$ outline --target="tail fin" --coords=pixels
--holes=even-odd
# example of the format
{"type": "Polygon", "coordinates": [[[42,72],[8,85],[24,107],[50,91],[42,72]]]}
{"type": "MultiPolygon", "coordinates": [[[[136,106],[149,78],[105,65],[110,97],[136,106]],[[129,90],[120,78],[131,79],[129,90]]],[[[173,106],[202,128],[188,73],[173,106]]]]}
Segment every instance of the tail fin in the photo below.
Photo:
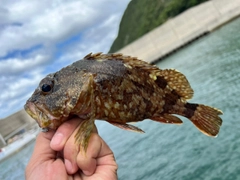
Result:
{"type": "Polygon", "coordinates": [[[222,114],[223,114],[222,111],[215,108],[203,105],[196,105],[188,103],[187,102],[188,109],[187,107],[186,115],[201,132],[209,136],[214,136],[216,137],[218,135],[220,127],[222,124],[222,119],[218,116],[222,114]],[[194,112],[190,118],[188,115],[191,114],[187,111],[191,111],[194,110],[194,112]],[[194,109],[190,108],[193,107],[194,107],[194,109]]]}

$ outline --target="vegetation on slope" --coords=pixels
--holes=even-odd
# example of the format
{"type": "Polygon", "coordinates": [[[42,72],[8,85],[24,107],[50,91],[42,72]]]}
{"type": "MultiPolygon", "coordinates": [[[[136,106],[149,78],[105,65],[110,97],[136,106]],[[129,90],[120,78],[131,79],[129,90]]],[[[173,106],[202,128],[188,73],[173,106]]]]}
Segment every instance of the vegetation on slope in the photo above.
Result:
{"type": "Polygon", "coordinates": [[[167,21],[169,19],[181,13],[187,9],[208,0],[132,0],[128,5],[125,11],[120,24],[119,29],[118,35],[110,48],[109,52],[115,52],[143,35],[151,30],[167,21]]]}

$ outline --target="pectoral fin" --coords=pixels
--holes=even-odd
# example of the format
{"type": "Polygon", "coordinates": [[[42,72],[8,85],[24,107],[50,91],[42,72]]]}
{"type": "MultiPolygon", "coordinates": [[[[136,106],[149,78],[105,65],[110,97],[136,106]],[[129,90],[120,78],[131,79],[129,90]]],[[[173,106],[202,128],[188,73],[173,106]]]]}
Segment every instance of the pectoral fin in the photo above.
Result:
{"type": "Polygon", "coordinates": [[[164,114],[160,116],[156,116],[149,118],[152,120],[163,123],[176,124],[181,124],[183,123],[182,120],[181,120],[177,117],[170,114],[164,114]]]}
{"type": "Polygon", "coordinates": [[[84,152],[85,153],[86,153],[88,145],[89,140],[92,132],[94,128],[94,120],[87,120],[83,121],[75,136],[75,143],[80,146],[80,151],[84,152]]]}
{"type": "Polygon", "coordinates": [[[122,129],[131,131],[141,133],[146,133],[144,131],[137,127],[129,124],[122,124],[113,122],[109,122],[109,123],[122,129]]]}

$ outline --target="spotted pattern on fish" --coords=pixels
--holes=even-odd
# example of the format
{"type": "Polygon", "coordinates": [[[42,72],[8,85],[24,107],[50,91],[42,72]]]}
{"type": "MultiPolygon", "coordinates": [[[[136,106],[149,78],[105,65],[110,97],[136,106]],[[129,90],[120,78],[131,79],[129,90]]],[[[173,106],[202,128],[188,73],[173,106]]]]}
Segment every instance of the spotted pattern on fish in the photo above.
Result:
{"type": "Polygon", "coordinates": [[[181,115],[187,118],[203,133],[210,136],[217,136],[222,121],[219,115],[223,114],[220,110],[205,105],[188,103],[187,100],[192,98],[193,91],[184,75],[176,70],[172,69],[162,69],[134,57],[126,56],[119,54],[104,54],[100,53],[92,54],[90,53],[81,60],[77,61],[55,73],[49,75],[40,82],[38,87],[26,103],[25,108],[28,113],[38,122],[39,126],[45,130],[58,128],[63,122],[68,120],[71,116],[78,116],[83,122],[75,137],[76,143],[80,144],[80,148],[86,151],[89,139],[94,126],[95,119],[99,119],[104,120],[120,128],[132,131],[143,132],[144,131],[128,123],[141,121],[145,119],[150,119],[158,122],[174,124],[181,124],[183,121],[173,114],[181,115]]]}

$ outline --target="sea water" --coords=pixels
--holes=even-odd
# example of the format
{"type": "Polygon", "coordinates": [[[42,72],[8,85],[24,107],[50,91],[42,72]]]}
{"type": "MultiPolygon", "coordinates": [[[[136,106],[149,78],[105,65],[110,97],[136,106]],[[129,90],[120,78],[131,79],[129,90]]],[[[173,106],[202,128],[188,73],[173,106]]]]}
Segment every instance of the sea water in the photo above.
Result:
{"type": "MultiPolygon", "coordinates": [[[[187,118],[181,118],[185,122],[181,125],[162,124],[148,120],[135,124],[147,133],[142,134],[125,131],[109,124],[107,122],[97,121],[99,133],[112,149],[119,167],[118,172],[118,176],[120,180],[236,180],[240,179],[240,77],[240,19],[236,19],[230,23],[218,29],[212,33],[194,42],[156,64],[161,68],[174,68],[185,74],[195,92],[194,96],[190,102],[200,103],[216,107],[220,109],[225,113],[222,116],[223,122],[218,138],[214,138],[203,135],[187,118]]],[[[0,180],[24,179],[24,170],[32,152],[34,143],[31,144],[0,164],[0,180]]]]}

